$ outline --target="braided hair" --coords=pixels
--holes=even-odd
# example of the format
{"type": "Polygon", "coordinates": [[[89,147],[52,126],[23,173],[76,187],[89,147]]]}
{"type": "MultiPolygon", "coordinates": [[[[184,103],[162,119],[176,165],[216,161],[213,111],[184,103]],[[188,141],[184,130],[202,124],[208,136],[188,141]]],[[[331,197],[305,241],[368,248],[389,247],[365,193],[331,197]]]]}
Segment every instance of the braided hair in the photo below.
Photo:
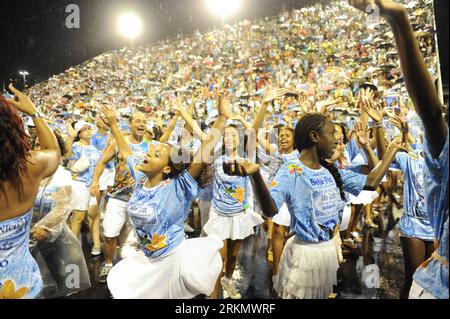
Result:
{"type": "MultiPolygon", "coordinates": [[[[315,146],[314,142],[310,138],[310,134],[312,131],[319,132],[321,131],[323,127],[329,119],[322,114],[318,113],[308,113],[301,118],[298,123],[295,130],[295,147],[300,153],[303,149],[307,149],[315,146]]],[[[333,177],[340,192],[341,199],[345,201],[345,195],[343,182],[341,176],[337,167],[333,164],[326,161],[326,159],[320,159],[320,165],[327,169],[333,177]]]]}
{"type": "Polygon", "coordinates": [[[0,144],[2,147],[2,152],[0,156],[0,192],[5,193],[4,182],[9,182],[18,193],[20,199],[23,192],[23,187],[22,182],[19,176],[26,170],[28,161],[28,156],[30,149],[29,140],[24,128],[23,122],[13,107],[7,103],[3,96],[0,96],[0,144]]]}

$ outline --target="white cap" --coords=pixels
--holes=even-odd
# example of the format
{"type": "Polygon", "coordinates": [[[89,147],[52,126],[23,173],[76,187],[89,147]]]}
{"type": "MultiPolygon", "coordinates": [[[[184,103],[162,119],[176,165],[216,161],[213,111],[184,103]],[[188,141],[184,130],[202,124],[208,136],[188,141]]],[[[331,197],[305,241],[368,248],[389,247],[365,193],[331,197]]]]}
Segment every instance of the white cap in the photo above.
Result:
{"type": "Polygon", "coordinates": [[[85,122],[87,121],[80,120],[82,121],[79,121],[75,124],[74,129],[77,134],[78,134],[81,129],[86,126],[89,126],[90,127],[89,123],[85,122]]]}

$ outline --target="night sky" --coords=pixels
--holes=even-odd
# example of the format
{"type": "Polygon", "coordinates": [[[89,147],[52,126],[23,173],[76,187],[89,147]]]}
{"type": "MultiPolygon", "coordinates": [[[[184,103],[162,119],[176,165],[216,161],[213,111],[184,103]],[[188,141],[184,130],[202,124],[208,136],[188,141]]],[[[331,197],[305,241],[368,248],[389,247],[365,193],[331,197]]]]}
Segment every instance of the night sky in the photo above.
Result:
{"type": "MultiPolygon", "coordinates": [[[[176,37],[178,33],[191,34],[197,29],[204,31],[215,25],[219,25],[223,22],[211,14],[205,7],[203,0],[17,0],[1,0],[0,5],[1,18],[0,23],[0,85],[7,84],[11,78],[18,87],[22,87],[22,79],[18,73],[21,69],[29,71],[30,75],[27,79],[29,85],[43,81],[55,74],[62,72],[71,66],[79,64],[109,50],[123,47],[129,43],[117,34],[115,25],[117,14],[127,9],[137,11],[145,22],[145,32],[136,43],[136,45],[150,43],[160,39],[176,37]],[[81,29],[68,29],[65,24],[66,18],[69,14],[65,12],[68,5],[74,3],[80,7],[81,29]]],[[[246,0],[245,6],[238,15],[226,22],[232,23],[247,18],[252,19],[275,15],[285,9],[300,8],[304,5],[318,2],[310,0],[246,0]]],[[[448,67],[448,53],[446,57],[448,67]]]]}

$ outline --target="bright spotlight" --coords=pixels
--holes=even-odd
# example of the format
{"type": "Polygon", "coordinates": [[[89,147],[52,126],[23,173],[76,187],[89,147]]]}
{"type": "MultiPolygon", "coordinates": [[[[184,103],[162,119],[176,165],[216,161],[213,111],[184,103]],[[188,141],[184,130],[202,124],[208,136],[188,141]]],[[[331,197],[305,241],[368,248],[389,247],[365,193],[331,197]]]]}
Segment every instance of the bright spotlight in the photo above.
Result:
{"type": "Polygon", "coordinates": [[[135,39],[141,34],[143,26],[140,17],[133,13],[129,12],[120,16],[118,21],[117,28],[120,34],[129,39],[135,39]]]}
{"type": "Polygon", "coordinates": [[[236,13],[240,8],[242,4],[242,0],[204,0],[206,1],[206,5],[208,8],[210,10],[216,15],[223,17],[228,17],[236,13]]]}

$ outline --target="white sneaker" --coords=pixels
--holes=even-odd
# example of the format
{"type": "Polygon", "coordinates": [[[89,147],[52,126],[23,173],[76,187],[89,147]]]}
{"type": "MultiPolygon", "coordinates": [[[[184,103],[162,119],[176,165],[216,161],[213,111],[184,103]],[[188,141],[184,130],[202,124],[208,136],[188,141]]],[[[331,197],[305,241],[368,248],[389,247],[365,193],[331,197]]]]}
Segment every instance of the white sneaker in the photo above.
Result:
{"type": "Polygon", "coordinates": [[[184,226],[184,231],[187,233],[193,233],[194,231],[194,230],[189,224],[185,223],[184,226]]]}
{"type": "Polygon", "coordinates": [[[101,255],[102,252],[100,248],[97,248],[93,247],[91,251],[91,255],[95,257],[101,255]]]}
{"type": "Polygon", "coordinates": [[[98,277],[98,282],[102,283],[106,283],[109,272],[113,267],[112,265],[106,266],[107,265],[103,266],[98,277]]]}
{"type": "Polygon", "coordinates": [[[232,281],[229,281],[226,277],[222,277],[221,282],[222,287],[226,290],[231,299],[240,299],[242,298],[240,293],[237,290],[234,285],[232,281]]]}

